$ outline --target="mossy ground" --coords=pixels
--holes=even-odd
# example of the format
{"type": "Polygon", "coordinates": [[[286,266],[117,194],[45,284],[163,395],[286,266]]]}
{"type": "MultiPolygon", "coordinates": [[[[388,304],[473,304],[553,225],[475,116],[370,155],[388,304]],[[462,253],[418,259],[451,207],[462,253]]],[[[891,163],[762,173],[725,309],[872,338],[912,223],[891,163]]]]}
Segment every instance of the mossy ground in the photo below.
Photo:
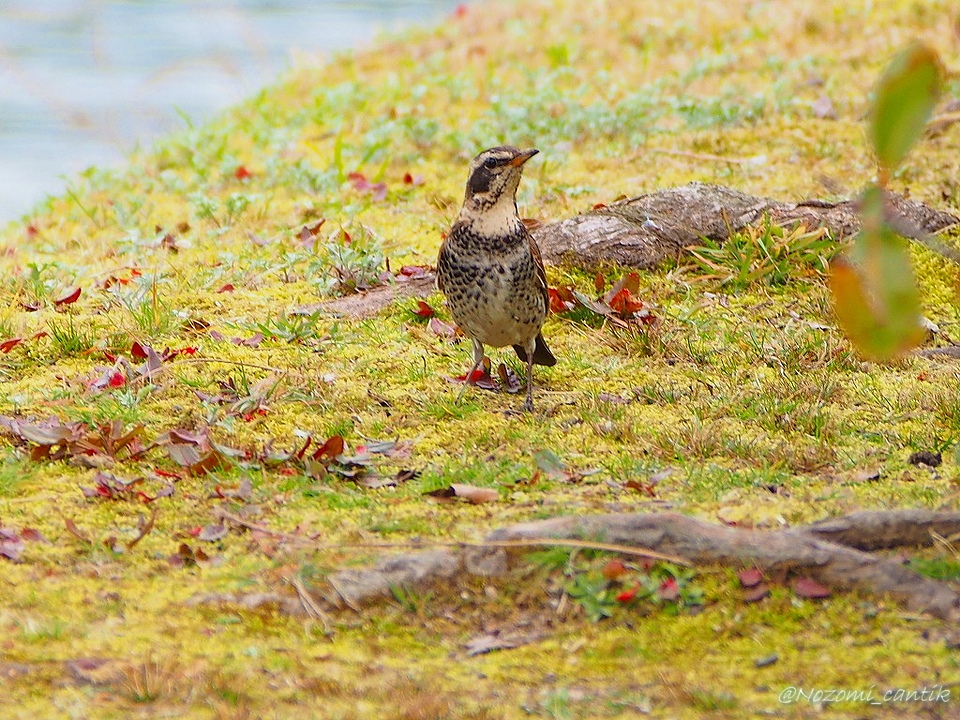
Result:
{"type": "MultiPolygon", "coordinates": [[[[160,451],[110,469],[154,494],[163,484],[152,469],[181,472],[172,496],[156,500],[156,527],[126,554],[104,548],[103,539],[135,537],[141,503],[83,497],[95,471],[67,463],[37,464],[10,440],[0,466],[0,520],[5,529],[35,528],[47,539],[28,542],[21,563],[0,561],[0,708],[4,717],[392,718],[675,717],[820,716],[812,703],[778,703],[781,689],[913,689],[958,681],[960,661],[931,618],[913,616],[883,598],[849,594],[814,603],[779,589],[761,604],[744,604],[729,569],[700,572],[707,607],[696,615],[619,613],[595,625],[573,610],[558,615],[544,597],[542,573],[485,588],[474,580],[335,619],[331,636],[319,624],[268,613],[187,604],[194,595],[283,589],[285,579],[371,559],[370,542],[477,539],[495,525],[558,514],[660,508],[751,525],[794,524],[862,508],[958,508],[960,381],[954,364],[914,358],[883,366],[861,363],[833,324],[825,281],[812,271],[774,288],[758,281],[734,292],[683,264],[642,274],[642,294],[662,320],[656,332],[619,331],[581,320],[551,317],[544,332],[561,362],[536,374],[535,416],[508,414],[520,398],[472,390],[459,405],[447,377],[464,372],[469,350],[431,334],[402,301],[371,320],[295,319],[290,311],[334,292],[333,265],[370,272],[382,251],[392,264],[430,264],[459,203],[467,158],[501,141],[541,148],[520,186],[521,214],[554,221],[616,198],[701,179],[780,199],[825,195],[822,178],[852,194],[874,174],[862,128],[871,86],[894,51],[916,36],[935,46],[947,66],[949,97],[960,98],[958,12],[947,0],[859,2],[594,2],[530,0],[515,4],[475,5],[436,28],[382,41],[375,48],[299,68],[240,107],[133,154],[122,171],[89,170],[72,188],[2,232],[0,335],[28,339],[0,358],[0,411],[9,415],[145,425],[148,440],[171,428],[211,427],[214,439],[234,447],[295,447],[305,432],[319,439],[341,432],[351,448],[371,438],[397,438],[411,454],[378,462],[382,474],[413,467],[421,476],[394,489],[367,490],[346,481],[256,467],[187,475],[160,451]],[[132,342],[198,351],[170,361],[148,388],[90,389],[112,353],[129,355],[132,342]],[[217,543],[197,543],[189,529],[212,523],[217,506],[256,512],[255,521],[281,533],[318,533],[319,548],[233,531],[217,543]],[[467,658],[464,641],[492,627],[545,628],[543,640],[513,650],[467,658]],[[251,393],[270,391],[262,413],[245,418],[199,396],[230,380],[251,393]],[[500,503],[440,504],[422,493],[453,481],[499,487],[500,503]],[[532,475],[541,450],[551,450],[573,469],[600,469],[575,485],[532,475]],[[212,557],[196,567],[176,567],[167,560],[184,541],[212,557]],[[906,463],[912,450],[943,450],[945,462],[935,472],[906,463]],[[654,499],[623,486],[668,468],[654,499]],[[355,186],[351,171],[388,186],[383,201],[355,186]],[[216,495],[251,478],[251,503],[216,495]],[[817,119],[810,105],[822,95],[831,100],[837,119],[817,119]],[[217,339],[210,331],[245,338],[267,329],[255,348],[217,339]],[[55,309],[52,300],[74,285],[84,290],[78,302],[55,309]],[[316,244],[302,242],[300,230],[324,217],[316,244]],[[87,544],[66,530],[66,517],[95,543],[87,544]],[[753,661],[773,653],[779,662],[759,669],[753,661]]],[[[960,210],[960,124],[919,145],[893,183],[913,197],[954,212],[960,210]]],[[[960,337],[955,268],[919,248],[913,252],[929,316],[949,338],[960,337]]],[[[958,701],[945,705],[830,705],[830,717],[952,715],[958,701]]],[[[570,268],[548,268],[550,281],[592,291],[592,276],[570,268]]]]}

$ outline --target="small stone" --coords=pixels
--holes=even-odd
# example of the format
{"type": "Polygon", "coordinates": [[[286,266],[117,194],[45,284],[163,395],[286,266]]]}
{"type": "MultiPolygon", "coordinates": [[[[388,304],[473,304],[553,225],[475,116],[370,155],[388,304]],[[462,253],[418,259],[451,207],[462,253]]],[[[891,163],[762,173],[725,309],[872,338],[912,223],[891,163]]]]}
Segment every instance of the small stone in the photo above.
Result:
{"type": "Polygon", "coordinates": [[[760,668],[770,666],[778,662],[779,658],[778,653],[773,653],[769,655],[755,660],[754,661],[755,667],[760,668]]]}

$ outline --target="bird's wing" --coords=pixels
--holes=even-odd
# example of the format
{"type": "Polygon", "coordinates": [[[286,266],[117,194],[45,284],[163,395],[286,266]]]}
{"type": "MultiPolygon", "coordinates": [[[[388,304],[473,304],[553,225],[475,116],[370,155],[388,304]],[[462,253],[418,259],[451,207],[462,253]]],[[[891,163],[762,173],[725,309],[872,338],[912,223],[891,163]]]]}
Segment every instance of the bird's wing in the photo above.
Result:
{"type": "Polygon", "coordinates": [[[448,253],[446,237],[441,244],[438,256],[436,278],[436,286],[440,291],[445,293],[443,280],[444,276],[443,269],[446,263],[446,254],[448,253]]]}
{"type": "Polygon", "coordinates": [[[542,297],[546,310],[549,311],[549,295],[547,282],[544,265],[539,247],[531,234],[527,231],[527,238],[530,248],[531,253],[534,259],[537,273],[538,283],[540,287],[542,297]]]}

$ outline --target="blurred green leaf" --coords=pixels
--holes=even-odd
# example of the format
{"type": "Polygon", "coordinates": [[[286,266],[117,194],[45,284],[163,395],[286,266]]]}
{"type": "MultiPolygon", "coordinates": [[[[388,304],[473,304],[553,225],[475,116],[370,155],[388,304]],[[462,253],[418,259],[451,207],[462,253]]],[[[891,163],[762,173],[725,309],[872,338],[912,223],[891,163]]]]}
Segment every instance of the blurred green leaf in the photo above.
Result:
{"type": "Polygon", "coordinates": [[[923,131],[942,90],[943,78],[942,67],[936,52],[919,42],[914,42],[895,57],[880,80],[870,122],[870,138],[884,174],[891,172],[900,164],[923,131]]]}
{"type": "Polygon", "coordinates": [[[831,262],[830,285],[833,293],[835,310],[840,325],[859,352],[870,360],[887,361],[919,344],[925,334],[920,324],[920,300],[909,257],[903,239],[892,230],[884,220],[882,192],[875,185],[866,190],[862,203],[863,225],[847,258],[839,258],[831,262]]]}

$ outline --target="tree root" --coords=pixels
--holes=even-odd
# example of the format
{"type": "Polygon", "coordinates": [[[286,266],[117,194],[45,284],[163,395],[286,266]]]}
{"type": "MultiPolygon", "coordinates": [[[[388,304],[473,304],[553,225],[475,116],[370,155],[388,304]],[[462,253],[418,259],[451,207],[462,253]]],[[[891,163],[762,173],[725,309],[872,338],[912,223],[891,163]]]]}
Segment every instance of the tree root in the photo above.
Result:
{"type": "Polygon", "coordinates": [[[390,594],[396,587],[414,587],[454,579],[464,573],[483,576],[503,575],[509,568],[510,556],[500,545],[507,541],[542,541],[547,546],[551,539],[589,538],[681,557],[695,565],[723,565],[737,567],[755,567],[774,577],[800,573],[838,591],[860,590],[892,596],[912,610],[925,612],[941,619],[960,620],[960,595],[948,584],[924,577],[899,562],[869,554],[863,550],[930,545],[935,535],[951,536],[960,533],[960,513],[940,513],[921,510],[897,510],[857,513],[796,528],[774,531],[734,528],[676,514],[611,514],[582,517],[570,516],[513,525],[493,532],[485,538],[489,544],[455,550],[436,550],[393,556],[382,560],[370,568],[341,570],[329,577],[331,590],[325,599],[332,607],[355,607],[390,594]]]}

